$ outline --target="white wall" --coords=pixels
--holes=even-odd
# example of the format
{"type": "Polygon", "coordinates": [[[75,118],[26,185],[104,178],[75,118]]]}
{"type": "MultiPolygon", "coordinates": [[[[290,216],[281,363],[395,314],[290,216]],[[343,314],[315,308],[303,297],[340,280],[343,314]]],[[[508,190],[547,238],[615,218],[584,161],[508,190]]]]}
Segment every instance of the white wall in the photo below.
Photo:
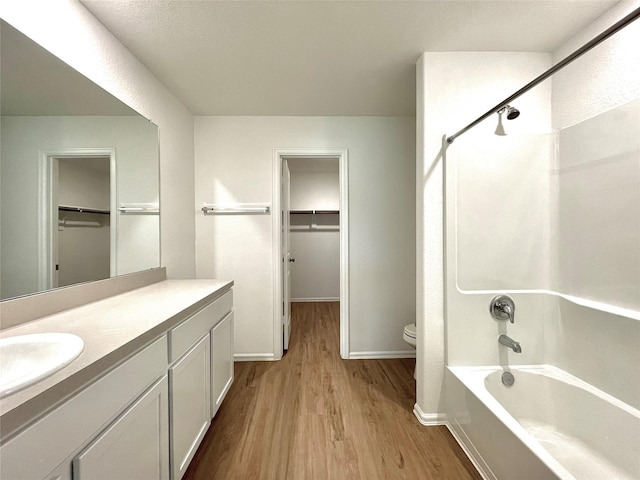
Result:
{"type": "MultiPolygon", "coordinates": [[[[309,148],[347,148],[349,157],[350,285],[350,350],[354,354],[408,352],[408,346],[402,341],[402,327],[415,319],[415,207],[414,174],[415,142],[414,117],[196,117],[196,209],[204,203],[272,203],[274,149],[309,148]]],[[[271,219],[268,215],[220,216],[199,214],[196,218],[197,277],[235,278],[234,299],[237,354],[255,358],[269,358],[274,356],[273,333],[274,270],[271,219]]]]}
{"type": "MultiPolygon", "coordinates": [[[[637,20],[553,76],[553,126],[557,131],[640,97],[640,51],[637,47],[640,43],[640,24],[637,20]]],[[[622,18],[640,6],[640,0],[623,0],[586,28],[573,37],[553,53],[553,63],[558,62],[622,18]]]]}
{"type": "MultiPolygon", "coordinates": [[[[333,214],[291,214],[290,243],[291,256],[296,260],[291,266],[291,301],[337,301],[340,297],[340,246],[339,215],[333,214]]],[[[316,172],[292,171],[290,187],[290,210],[340,210],[340,204],[338,163],[336,159],[335,163],[335,172],[316,172]]],[[[296,160],[289,160],[290,165],[296,160]]]]}
{"type": "Polygon", "coordinates": [[[110,157],[106,157],[98,159],[74,159],[62,158],[58,160],[58,205],[79,206],[96,209],[110,210],[110,157]],[[104,167],[99,169],[92,166],[95,161],[104,167]]]}
{"type": "Polygon", "coordinates": [[[78,2],[71,0],[61,0],[54,2],[37,2],[37,9],[32,2],[0,2],[0,17],[109,92],[159,126],[161,200],[161,264],[167,267],[167,275],[172,278],[183,278],[194,277],[195,271],[193,204],[194,181],[193,160],[193,116],[105,27],[78,2]]]}
{"type": "MultiPolygon", "coordinates": [[[[53,152],[77,148],[116,148],[117,203],[158,203],[157,151],[157,129],[142,117],[65,117],[35,117],[2,117],[2,139],[2,299],[38,291],[39,207],[39,176],[40,152],[53,152]]],[[[157,215],[116,215],[117,219],[118,247],[116,271],[123,274],[159,266],[159,228],[157,215]]]]}
{"type": "MultiPolygon", "coordinates": [[[[335,172],[315,172],[291,171],[291,187],[290,205],[292,210],[339,210],[340,206],[338,163],[336,159],[335,163],[335,172]]],[[[295,159],[289,160],[290,166],[295,159]]]]}
{"type": "MultiPolygon", "coordinates": [[[[446,302],[448,319],[455,319],[447,328],[451,338],[455,329],[465,330],[463,334],[455,337],[462,343],[447,346],[449,358],[466,350],[497,359],[499,353],[493,320],[487,317],[489,296],[463,295],[457,290],[454,265],[450,265],[451,255],[455,254],[452,231],[447,231],[446,248],[443,240],[445,219],[444,204],[444,164],[457,155],[458,147],[472,141],[469,136],[493,136],[498,118],[485,121],[457,140],[444,155],[443,144],[445,134],[450,136],[550,66],[550,55],[534,53],[494,52],[441,52],[423,54],[417,66],[418,137],[417,168],[418,282],[417,286],[418,334],[417,410],[424,422],[440,422],[444,421],[443,376],[445,361],[445,291],[444,278],[448,279],[446,294],[452,296],[446,302]],[[444,272],[445,254],[449,256],[448,271],[444,272]]],[[[541,128],[550,124],[550,85],[542,85],[539,90],[521,97],[514,105],[523,112],[517,120],[504,124],[511,136],[539,133],[541,128]]],[[[489,153],[478,152],[473,158],[465,159],[463,166],[473,166],[476,175],[495,175],[496,169],[482,169],[483,161],[490,157],[489,153]]],[[[500,222],[484,216],[477,219],[476,227],[500,229],[500,222]]],[[[511,244],[505,240],[502,244],[509,248],[504,253],[506,257],[521,253],[517,244],[511,244]]],[[[512,165],[504,181],[509,181],[515,172],[517,182],[517,166],[512,165]]],[[[471,264],[470,277],[478,275],[471,264]]],[[[540,218],[533,203],[533,217],[540,218]]],[[[516,165],[522,165],[527,160],[521,157],[516,165]]],[[[515,222],[506,230],[513,233],[515,222]]],[[[543,279],[545,273],[541,271],[537,274],[543,279]]],[[[535,333],[536,344],[541,333],[535,333]]],[[[513,198],[505,198],[503,202],[511,202],[513,198]]],[[[449,218],[455,212],[447,210],[449,218]]],[[[499,277],[501,272],[491,272],[499,277]]],[[[541,245],[534,245],[541,252],[541,245]]]]}

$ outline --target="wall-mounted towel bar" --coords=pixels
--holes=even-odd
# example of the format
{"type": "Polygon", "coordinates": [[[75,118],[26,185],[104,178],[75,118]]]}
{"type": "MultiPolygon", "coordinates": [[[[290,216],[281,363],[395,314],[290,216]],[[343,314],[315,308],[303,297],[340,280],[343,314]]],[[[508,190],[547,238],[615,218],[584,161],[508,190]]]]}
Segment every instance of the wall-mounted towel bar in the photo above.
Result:
{"type": "Polygon", "coordinates": [[[64,211],[84,213],[106,214],[110,214],[110,210],[106,209],[102,209],[88,208],[75,206],[63,205],[59,205],[58,208],[59,211],[64,211]]]}
{"type": "Polygon", "coordinates": [[[118,207],[118,211],[122,213],[129,214],[159,214],[159,204],[123,204],[118,207]]]}
{"type": "Polygon", "coordinates": [[[208,205],[204,204],[201,209],[205,215],[208,214],[220,214],[224,215],[243,214],[270,214],[270,205],[249,204],[227,205],[208,205]]]}

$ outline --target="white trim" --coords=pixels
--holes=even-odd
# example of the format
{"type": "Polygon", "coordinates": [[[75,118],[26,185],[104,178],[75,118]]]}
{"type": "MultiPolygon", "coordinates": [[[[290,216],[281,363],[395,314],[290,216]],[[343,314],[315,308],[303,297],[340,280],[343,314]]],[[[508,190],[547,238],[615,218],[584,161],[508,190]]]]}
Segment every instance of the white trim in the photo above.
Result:
{"type": "Polygon", "coordinates": [[[456,441],[484,480],[497,480],[497,478],[488,465],[467,436],[462,428],[458,425],[453,425],[447,422],[446,426],[456,441]]]}
{"type": "Polygon", "coordinates": [[[349,306],[350,302],[349,287],[349,211],[348,193],[349,191],[348,164],[348,151],[344,149],[340,153],[339,164],[340,198],[340,292],[341,299],[340,308],[340,354],[343,359],[350,359],[350,335],[349,306]]]}
{"type": "Polygon", "coordinates": [[[410,350],[390,351],[376,351],[354,352],[350,352],[350,359],[387,359],[410,358],[416,358],[416,352],[415,348],[410,350]]]}
{"type": "Polygon", "coordinates": [[[234,356],[234,361],[237,362],[260,361],[271,361],[280,360],[270,353],[256,354],[249,354],[239,353],[241,354],[236,353],[234,356]]]}
{"type": "Polygon", "coordinates": [[[47,153],[39,151],[38,176],[38,253],[38,291],[44,291],[53,288],[54,283],[53,254],[55,247],[53,244],[53,227],[52,223],[54,216],[53,208],[54,198],[57,194],[55,191],[55,186],[51,179],[54,175],[54,166],[55,162],[49,161],[47,153]]]}
{"type": "Polygon", "coordinates": [[[421,424],[427,426],[435,426],[448,425],[447,419],[447,415],[444,413],[430,413],[428,414],[422,411],[417,402],[414,406],[413,412],[416,417],[421,424]]]}
{"type": "Polygon", "coordinates": [[[314,297],[312,298],[291,298],[291,302],[308,302],[312,303],[319,302],[338,302],[340,301],[340,297],[314,297]]]}
{"type": "Polygon", "coordinates": [[[117,276],[117,218],[117,195],[116,148],[107,148],[65,148],[57,150],[38,151],[39,160],[38,171],[39,175],[38,194],[38,285],[40,291],[51,289],[54,283],[55,270],[53,266],[54,239],[53,228],[57,228],[57,205],[54,204],[57,197],[57,187],[52,180],[55,167],[54,160],[58,158],[87,157],[110,157],[110,277],[117,276]]]}
{"type": "Polygon", "coordinates": [[[281,182],[282,162],[283,158],[319,158],[336,157],[339,161],[340,201],[340,354],[343,359],[350,359],[349,320],[349,272],[348,185],[348,150],[343,148],[291,149],[282,149],[276,148],[273,154],[273,212],[272,216],[274,293],[274,338],[273,336],[275,360],[283,357],[283,332],[281,308],[282,300],[282,283],[281,262],[282,257],[280,236],[281,226],[280,210],[281,206],[281,182]]]}

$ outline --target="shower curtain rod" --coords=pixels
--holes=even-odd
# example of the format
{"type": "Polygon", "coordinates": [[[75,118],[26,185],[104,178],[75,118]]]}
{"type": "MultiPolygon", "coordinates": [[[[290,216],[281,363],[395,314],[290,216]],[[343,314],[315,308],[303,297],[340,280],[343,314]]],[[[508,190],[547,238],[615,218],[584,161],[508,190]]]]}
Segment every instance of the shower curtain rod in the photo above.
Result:
{"type": "Polygon", "coordinates": [[[446,140],[448,144],[452,144],[456,138],[475,126],[531,89],[587,52],[640,17],[640,7],[639,7],[575,51],[540,75],[510,96],[462,129],[447,138],[446,140]]]}

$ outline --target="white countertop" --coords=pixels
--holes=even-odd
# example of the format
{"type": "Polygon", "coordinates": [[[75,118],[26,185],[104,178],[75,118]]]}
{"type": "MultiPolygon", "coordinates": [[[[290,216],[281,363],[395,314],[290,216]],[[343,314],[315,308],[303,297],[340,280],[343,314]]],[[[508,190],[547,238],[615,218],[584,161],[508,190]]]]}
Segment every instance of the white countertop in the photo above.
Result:
{"type": "Polygon", "coordinates": [[[70,333],[80,336],[84,342],[84,349],[78,358],[62,369],[44,380],[8,396],[0,400],[0,440],[5,438],[43,415],[150,342],[160,337],[173,327],[230,289],[233,281],[211,280],[166,280],[157,283],[0,331],[0,338],[34,333],[55,332],[70,333]]]}

